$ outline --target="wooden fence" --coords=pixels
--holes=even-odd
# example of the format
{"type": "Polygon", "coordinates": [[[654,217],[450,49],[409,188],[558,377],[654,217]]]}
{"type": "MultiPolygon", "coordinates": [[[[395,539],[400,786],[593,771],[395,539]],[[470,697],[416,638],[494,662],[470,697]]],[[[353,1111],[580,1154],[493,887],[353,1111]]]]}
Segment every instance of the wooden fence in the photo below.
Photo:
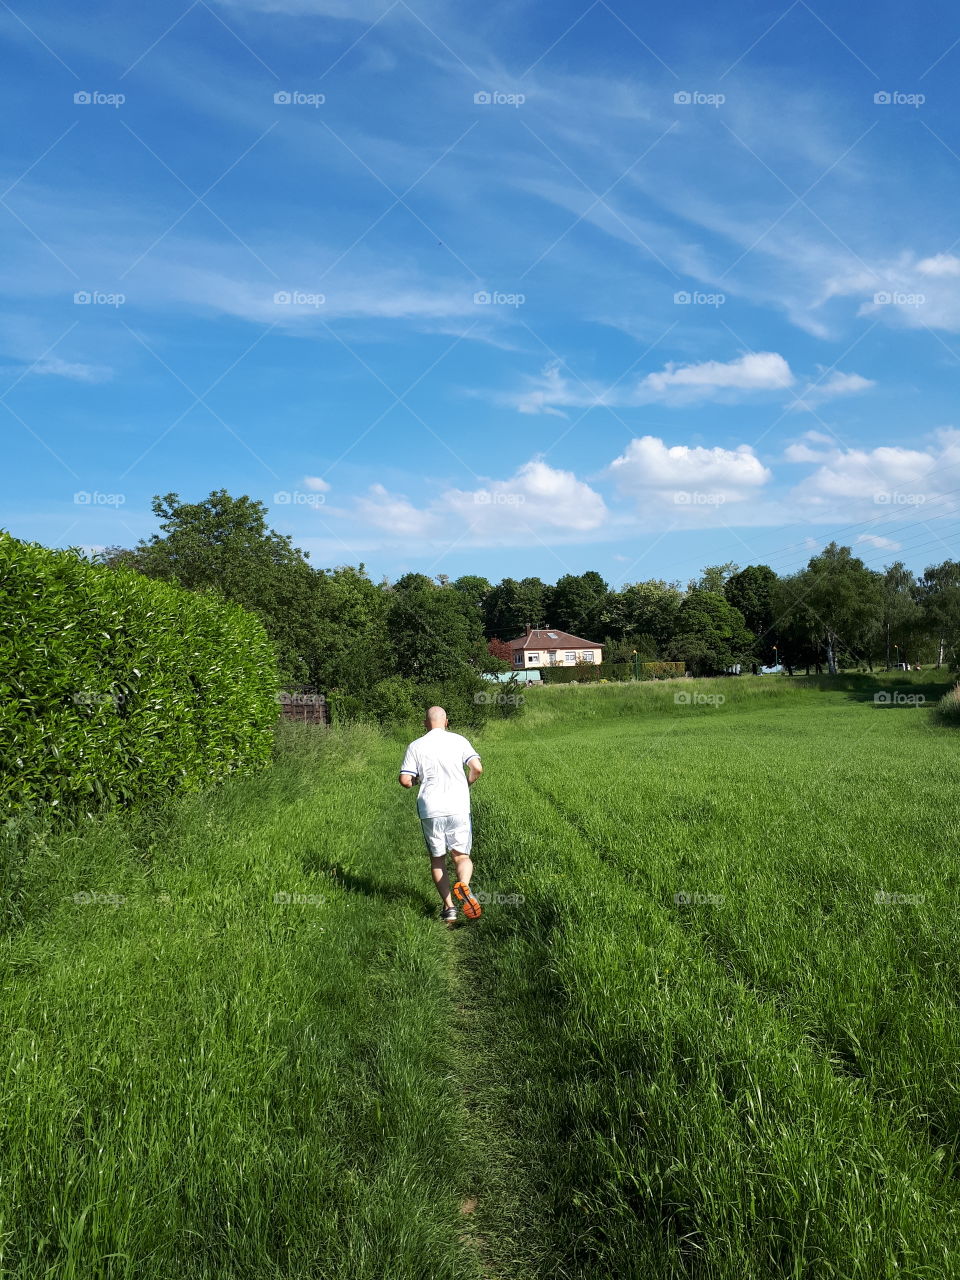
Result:
{"type": "Polygon", "coordinates": [[[281,691],[278,695],[282,716],[286,719],[328,727],[331,723],[329,706],[324,695],[310,685],[292,685],[281,691]]]}

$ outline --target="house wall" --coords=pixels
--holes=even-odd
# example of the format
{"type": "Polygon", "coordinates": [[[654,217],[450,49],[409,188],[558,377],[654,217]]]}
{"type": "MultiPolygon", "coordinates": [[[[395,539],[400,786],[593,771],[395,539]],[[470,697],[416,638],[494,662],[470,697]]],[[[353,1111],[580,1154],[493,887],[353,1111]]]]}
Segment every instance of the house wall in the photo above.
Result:
{"type": "MultiPolygon", "coordinates": [[[[538,661],[530,662],[530,652],[524,651],[514,651],[514,666],[518,669],[536,669],[550,665],[548,650],[542,649],[533,651],[538,654],[538,661]],[[516,652],[522,653],[524,660],[522,664],[516,662],[516,652]]],[[[602,648],[594,648],[574,651],[576,655],[575,661],[566,661],[566,650],[561,650],[556,651],[556,662],[551,665],[562,666],[574,666],[579,659],[589,661],[589,658],[584,659],[583,655],[592,653],[594,665],[600,665],[602,661],[602,648]]]]}

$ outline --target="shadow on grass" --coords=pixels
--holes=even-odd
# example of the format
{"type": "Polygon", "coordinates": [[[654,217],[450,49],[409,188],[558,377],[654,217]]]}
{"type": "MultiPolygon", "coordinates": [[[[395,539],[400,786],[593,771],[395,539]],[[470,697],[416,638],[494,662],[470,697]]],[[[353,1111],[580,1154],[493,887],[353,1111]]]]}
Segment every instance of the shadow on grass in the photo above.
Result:
{"type": "Polygon", "coordinates": [[[309,875],[319,875],[346,892],[379,898],[384,901],[399,902],[405,901],[421,909],[425,916],[435,915],[439,902],[435,892],[432,900],[426,890],[431,887],[429,877],[429,866],[423,868],[427,880],[425,890],[420,892],[405,885],[382,881],[356,872],[337,864],[331,864],[319,852],[308,852],[303,855],[302,864],[304,872],[309,875]]]}
{"type": "Polygon", "coordinates": [[[957,676],[946,671],[937,678],[930,674],[889,671],[873,673],[844,673],[833,676],[799,676],[794,678],[801,686],[820,691],[846,692],[851,700],[874,703],[879,709],[915,709],[915,702],[908,700],[922,697],[924,706],[933,707],[955,683],[957,676]]]}

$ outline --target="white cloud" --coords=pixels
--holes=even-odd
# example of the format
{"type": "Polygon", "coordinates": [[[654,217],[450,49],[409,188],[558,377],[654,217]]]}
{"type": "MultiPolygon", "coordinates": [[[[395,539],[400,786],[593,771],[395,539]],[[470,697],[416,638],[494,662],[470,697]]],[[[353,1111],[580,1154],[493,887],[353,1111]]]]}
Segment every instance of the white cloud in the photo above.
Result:
{"type": "Polygon", "coordinates": [[[561,373],[559,361],[548,363],[536,378],[528,379],[528,388],[522,392],[498,397],[500,401],[528,414],[547,413],[563,416],[559,407],[635,407],[655,402],[680,405],[733,395],[782,389],[792,385],[794,376],[786,360],[776,352],[745,353],[729,362],[712,361],[690,364],[667,363],[662,370],[649,374],[630,385],[623,380],[607,388],[568,377],[561,373]]]}
{"type": "Polygon", "coordinates": [[[113,370],[108,367],[79,362],[71,362],[55,357],[47,357],[27,369],[6,368],[5,372],[21,374],[55,376],[92,384],[105,382],[113,376],[113,370]]]}
{"type": "Polygon", "coordinates": [[[856,373],[842,373],[834,370],[825,380],[812,382],[806,387],[795,402],[788,407],[795,411],[812,411],[814,405],[836,397],[862,393],[874,387],[877,383],[856,373]]]}
{"type": "Polygon", "coordinates": [[[935,432],[927,448],[910,448],[902,446],[878,446],[872,449],[839,447],[814,451],[801,443],[787,449],[788,461],[818,463],[817,468],[791,491],[787,502],[804,518],[850,519],[860,514],[887,515],[896,520],[921,521],[925,514],[941,514],[956,507],[957,476],[960,471],[960,430],[945,428],[935,432]]]}
{"type": "Polygon", "coordinates": [[[955,277],[960,276],[960,257],[947,253],[942,253],[923,259],[917,263],[917,269],[922,275],[936,277],[955,277]]]}
{"type": "Polygon", "coordinates": [[[771,478],[771,473],[745,444],[733,449],[678,445],[669,447],[659,437],[646,436],[632,439],[625,452],[611,463],[609,472],[621,493],[635,500],[641,508],[649,509],[651,504],[669,506],[681,518],[700,508],[706,510],[756,497],[771,478]]]}
{"type": "Polygon", "coordinates": [[[943,329],[952,332],[960,332],[960,259],[947,252],[920,259],[914,252],[904,252],[894,259],[877,263],[876,268],[868,273],[860,270],[839,274],[828,280],[825,296],[860,296],[862,300],[857,314],[879,320],[896,327],[943,329]]]}
{"type": "Polygon", "coordinates": [[[857,544],[864,544],[877,549],[884,549],[897,550],[901,549],[902,544],[894,540],[881,535],[861,534],[856,539],[857,544]]]}
{"type": "Polygon", "coordinates": [[[472,545],[507,545],[536,544],[539,537],[552,543],[576,541],[603,528],[609,513],[601,495],[569,471],[554,468],[535,458],[520,467],[510,479],[492,481],[474,490],[447,489],[425,507],[417,507],[404,495],[391,494],[382,484],[372,485],[367,496],[356,499],[354,513],[363,523],[398,537],[443,544],[472,545]]]}
{"type": "Polygon", "coordinates": [[[313,476],[305,476],[303,482],[308,490],[319,492],[328,492],[331,487],[329,483],[321,477],[313,476]]]}
{"type": "Polygon", "coordinates": [[[668,362],[663,372],[647,375],[640,385],[656,392],[678,389],[699,389],[708,394],[718,389],[759,390],[784,388],[791,385],[794,379],[786,360],[776,352],[746,353],[731,362],[708,361],[704,363],[678,366],[668,362]]]}

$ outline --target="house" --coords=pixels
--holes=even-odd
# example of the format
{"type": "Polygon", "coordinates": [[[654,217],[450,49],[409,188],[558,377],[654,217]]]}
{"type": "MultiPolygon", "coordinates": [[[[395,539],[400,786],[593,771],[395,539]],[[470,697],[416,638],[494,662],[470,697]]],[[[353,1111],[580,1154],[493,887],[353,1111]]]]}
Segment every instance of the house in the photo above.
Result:
{"type": "Polygon", "coordinates": [[[525,635],[509,641],[514,669],[534,669],[551,666],[573,666],[580,662],[598,665],[602,662],[602,646],[596,642],[577,637],[556,629],[533,629],[528,625],[525,635]]]}

